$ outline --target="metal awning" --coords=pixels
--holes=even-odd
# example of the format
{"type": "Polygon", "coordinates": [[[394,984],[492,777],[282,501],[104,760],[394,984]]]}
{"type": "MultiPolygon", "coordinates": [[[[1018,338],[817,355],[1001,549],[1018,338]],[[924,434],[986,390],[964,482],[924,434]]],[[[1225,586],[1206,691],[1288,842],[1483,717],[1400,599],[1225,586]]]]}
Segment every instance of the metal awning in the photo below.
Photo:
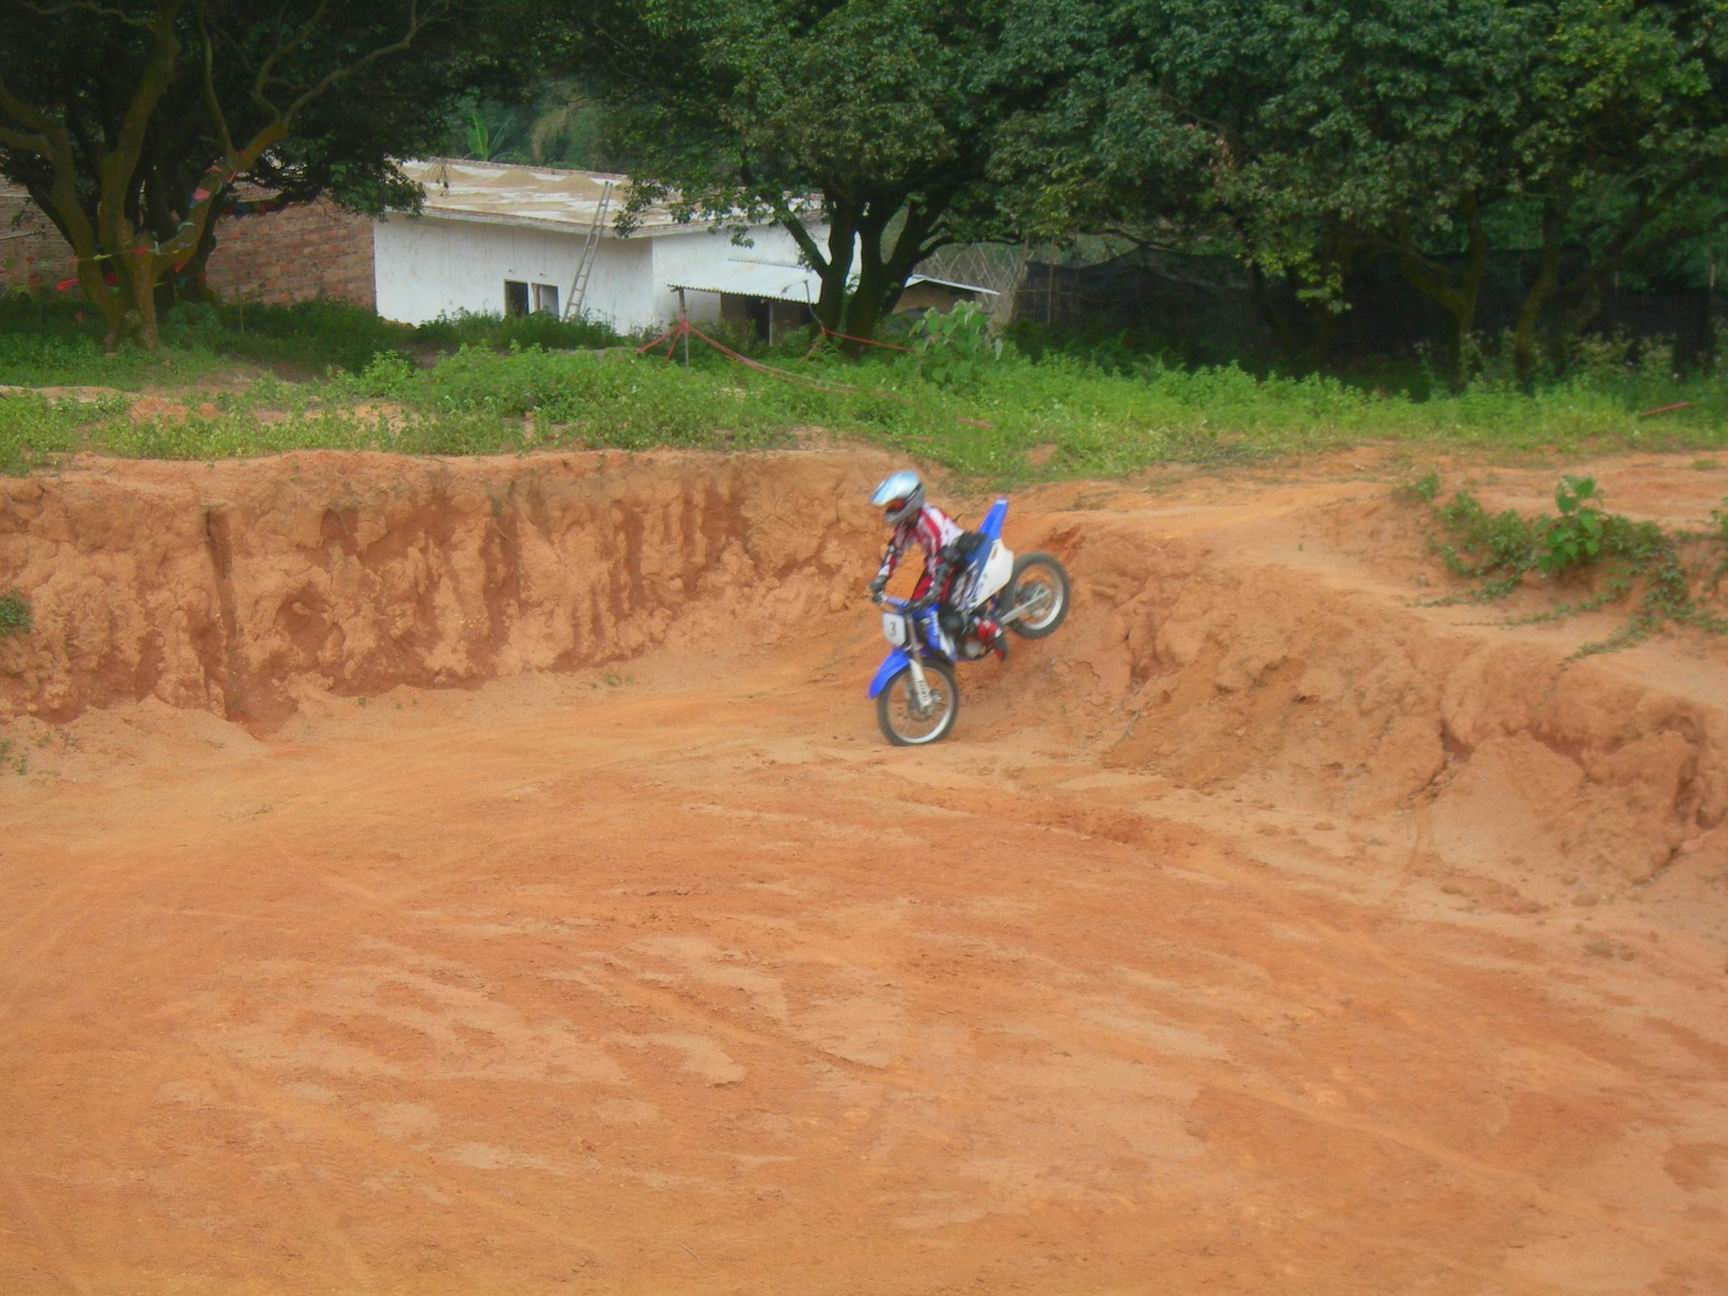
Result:
{"type": "MultiPolygon", "coordinates": [[[[668,288],[724,294],[813,305],[821,294],[821,280],[816,271],[805,266],[731,259],[711,267],[693,272],[687,278],[669,283],[668,288]]],[[[963,291],[998,295],[989,288],[914,274],[907,282],[907,287],[926,282],[963,291]]]]}

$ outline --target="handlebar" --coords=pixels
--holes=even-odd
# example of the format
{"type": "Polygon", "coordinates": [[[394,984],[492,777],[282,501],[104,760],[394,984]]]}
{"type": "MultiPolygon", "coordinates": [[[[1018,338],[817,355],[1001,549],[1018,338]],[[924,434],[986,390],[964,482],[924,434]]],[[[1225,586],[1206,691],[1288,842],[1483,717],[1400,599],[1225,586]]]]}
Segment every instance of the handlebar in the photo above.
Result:
{"type": "Polygon", "coordinates": [[[935,599],[928,597],[916,600],[905,600],[878,593],[873,596],[873,602],[880,607],[885,606],[909,615],[919,615],[931,609],[936,603],[935,599]]]}

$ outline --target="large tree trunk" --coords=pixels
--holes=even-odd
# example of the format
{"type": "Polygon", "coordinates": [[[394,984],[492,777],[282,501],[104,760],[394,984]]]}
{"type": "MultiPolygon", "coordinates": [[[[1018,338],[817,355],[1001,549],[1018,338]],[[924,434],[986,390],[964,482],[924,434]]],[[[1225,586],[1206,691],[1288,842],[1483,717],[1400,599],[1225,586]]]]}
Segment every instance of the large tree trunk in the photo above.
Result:
{"type": "Polygon", "coordinates": [[[1475,194],[1465,194],[1461,203],[1470,229],[1464,267],[1455,274],[1420,251],[1408,229],[1401,230],[1398,243],[1401,270],[1410,284],[1452,315],[1453,333],[1452,342],[1453,384],[1460,389],[1469,381],[1470,361],[1480,294],[1486,275],[1489,246],[1475,194]]]}
{"type": "Polygon", "coordinates": [[[205,282],[208,262],[218,243],[215,234],[216,219],[212,217],[190,258],[160,277],[154,289],[157,319],[166,318],[177,305],[188,302],[213,303],[215,299],[205,282]]]}
{"type": "Polygon", "coordinates": [[[1541,224],[1542,242],[1538,275],[1521,302],[1514,332],[1514,352],[1518,381],[1527,391],[1533,386],[1538,359],[1536,340],[1538,324],[1558,282],[1563,213],[1556,203],[1551,202],[1546,206],[1541,224]]]}
{"type": "Polygon", "coordinates": [[[882,253],[882,239],[889,216],[879,211],[869,211],[861,222],[858,258],[859,278],[846,306],[844,331],[850,336],[843,344],[847,354],[855,356],[861,352],[864,342],[873,339],[884,310],[889,286],[888,268],[882,253]]]}
{"type": "Polygon", "coordinates": [[[850,280],[855,251],[857,216],[856,211],[836,211],[830,225],[826,263],[821,270],[821,292],[814,312],[824,326],[838,332],[843,326],[848,284],[850,280]]]}
{"type": "Polygon", "coordinates": [[[859,222],[859,282],[847,305],[845,330],[854,339],[845,343],[849,353],[856,355],[874,337],[884,316],[893,310],[903,293],[906,280],[924,258],[948,240],[931,236],[948,202],[943,195],[924,195],[910,199],[896,194],[891,199],[874,203],[859,222]],[[891,222],[903,213],[904,217],[890,247],[885,247],[891,222]]]}
{"type": "MultiPolygon", "coordinates": [[[[850,337],[866,341],[873,339],[887,306],[888,281],[880,257],[866,253],[861,259],[860,275],[857,287],[847,306],[845,331],[850,337]]],[[[856,355],[862,350],[863,341],[848,340],[845,345],[849,354],[856,355]]]]}

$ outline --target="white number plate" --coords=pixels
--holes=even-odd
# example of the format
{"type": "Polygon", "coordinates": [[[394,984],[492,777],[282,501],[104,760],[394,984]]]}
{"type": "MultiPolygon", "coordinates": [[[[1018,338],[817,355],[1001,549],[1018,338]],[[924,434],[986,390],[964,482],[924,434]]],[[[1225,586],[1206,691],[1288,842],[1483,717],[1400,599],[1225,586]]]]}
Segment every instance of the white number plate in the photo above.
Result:
{"type": "Polygon", "coordinates": [[[898,647],[906,647],[908,640],[905,617],[897,613],[883,613],[883,627],[885,636],[890,643],[898,647]]]}

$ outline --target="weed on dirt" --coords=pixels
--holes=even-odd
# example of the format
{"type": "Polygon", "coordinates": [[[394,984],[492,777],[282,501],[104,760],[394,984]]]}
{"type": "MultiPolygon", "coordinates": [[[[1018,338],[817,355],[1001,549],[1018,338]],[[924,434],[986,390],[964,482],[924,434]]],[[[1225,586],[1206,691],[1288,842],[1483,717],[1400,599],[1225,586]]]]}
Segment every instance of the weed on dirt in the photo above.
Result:
{"type": "Polygon", "coordinates": [[[1438,527],[1430,546],[1451,574],[1473,584],[1469,592],[1434,601],[1435,605],[1492,602],[1506,598],[1533,578],[1553,582],[1577,575],[1593,575],[1595,589],[1585,597],[1517,618],[1508,625],[1557,621],[1637,598],[1627,622],[1610,637],[1581,646],[1574,657],[1632,646],[1669,624],[1686,625],[1714,635],[1728,635],[1728,620],[1707,607],[1728,568],[1728,497],[1711,515],[1716,528],[1709,532],[1670,532],[1651,521],[1637,521],[1601,509],[1602,492],[1593,477],[1566,475],[1556,485],[1556,514],[1529,518],[1511,509],[1492,514],[1470,490],[1460,489],[1441,504],[1439,475],[1432,472],[1400,489],[1402,497],[1427,504],[1438,527]]]}
{"type": "Polygon", "coordinates": [[[17,588],[0,595],[0,639],[29,634],[34,628],[33,615],[29,601],[17,588]]]}

